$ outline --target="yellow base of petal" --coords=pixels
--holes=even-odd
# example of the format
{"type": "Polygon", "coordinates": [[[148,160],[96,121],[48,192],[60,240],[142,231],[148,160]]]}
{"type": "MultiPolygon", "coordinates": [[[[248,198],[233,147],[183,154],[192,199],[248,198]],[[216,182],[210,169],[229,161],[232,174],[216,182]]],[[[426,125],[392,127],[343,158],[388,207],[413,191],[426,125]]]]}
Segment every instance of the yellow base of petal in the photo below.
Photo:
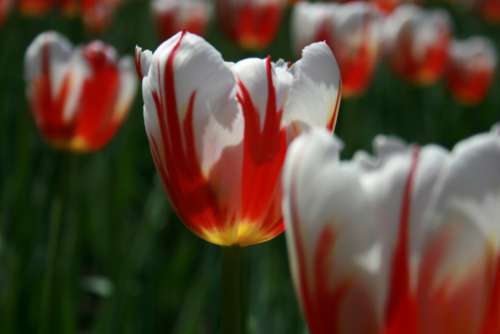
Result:
{"type": "Polygon", "coordinates": [[[229,226],[223,229],[217,229],[205,230],[201,233],[200,237],[211,243],[221,246],[237,246],[244,247],[264,242],[273,238],[277,235],[264,232],[257,222],[250,221],[240,221],[229,226]]]}

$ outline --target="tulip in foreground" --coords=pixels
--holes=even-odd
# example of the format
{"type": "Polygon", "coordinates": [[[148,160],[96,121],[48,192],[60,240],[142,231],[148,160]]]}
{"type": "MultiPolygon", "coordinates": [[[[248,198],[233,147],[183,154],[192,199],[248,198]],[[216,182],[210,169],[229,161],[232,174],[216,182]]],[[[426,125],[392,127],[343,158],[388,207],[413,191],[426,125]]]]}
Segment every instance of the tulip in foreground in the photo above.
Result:
{"type": "Polygon", "coordinates": [[[436,145],[408,146],[395,139],[379,137],[375,140],[375,157],[360,152],[351,161],[339,161],[341,144],[327,133],[317,129],[297,138],[291,146],[284,166],[284,214],[287,227],[286,233],[291,265],[297,292],[312,334],[374,334],[492,334],[500,332],[500,127],[489,133],[484,133],[462,141],[450,152],[436,145]]]}
{"type": "Polygon", "coordinates": [[[497,57],[495,48],[491,41],[486,38],[480,37],[473,37],[465,40],[455,40],[452,44],[450,50],[450,58],[446,77],[448,87],[457,100],[466,104],[475,104],[481,102],[488,92],[493,80],[497,61],[497,57]]]}
{"type": "Polygon", "coordinates": [[[136,92],[136,81],[132,59],[127,56],[118,61],[115,49],[98,41],[74,49],[66,38],[55,32],[46,32],[39,35],[28,48],[25,58],[25,74],[28,99],[36,122],[44,138],[53,145],[62,149],[83,152],[98,150],[108,143],[124,120],[136,92]]]}
{"type": "Polygon", "coordinates": [[[451,35],[451,24],[448,14],[441,10],[427,10],[421,9],[414,5],[401,5],[387,18],[384,29],[384,40],[386,56],[393,70],[405,79],[420,85],[432,84],[442,76],[445,70],[448,59],[448,51],[451,35]]]}
{"type": "Polygon", "coordinates": [[[259,50],[267,48],[275,38],[278,32],[281,22],[284,8],[286,4],[286,0],[217,0],[216,2],[218,21],[224,33],[241,47],[245,49],[254,50],[259,50]]]}
{"type": "Polygon", "coordinates": [[[152,3],[152,10],[155,17],[158,30],[162,39],[165,40],[171,37],[176,33],[182,30],[185,30],[198,35],[204,35],[208,22],[210,18],[212,9],[208,2],[204,0],[154,0],[152,3]]]}
{"type": "Polygon", "coordinates": [[[337,4],[309,3],[304,2],[295,5],[292,20],[292,35],[296,50],[300,50],[309,43],[317,41],[325,41],[331,47],[340,67],[342,82],[342,92],[344,97],[358,95],[364,92],[370,83],[378,60],[381,38],[381,15],[372,5],[362,2],[353,2],[341,5],[337,4]]]}
{"type": "Polygon", "coordinates": [[[154,53],[138,49],[136,63],[142,80],[145,126],[154,162],[173,206],[184,224],[201,238],[218,245],[248,246],[272,239],[283,231],[281,208],[281,169],[289,141],[305,128],[318,126],[334,130],[340,99],[340,78],[334,57],[326,44],[318,43],[305,48],[301,59],[290,67],[283,61],[274,63],[269,59],[248,58],[235,63],[225,62],[219,52],[198,35],[182,32],[161,44],[154,53]]]}

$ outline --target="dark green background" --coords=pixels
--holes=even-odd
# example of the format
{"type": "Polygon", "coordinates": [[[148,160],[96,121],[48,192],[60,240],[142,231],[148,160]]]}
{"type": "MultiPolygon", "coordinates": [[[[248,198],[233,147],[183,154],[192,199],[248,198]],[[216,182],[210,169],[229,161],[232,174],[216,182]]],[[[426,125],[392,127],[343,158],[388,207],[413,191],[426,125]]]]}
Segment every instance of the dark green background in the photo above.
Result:
{"type": "MultiPolygon", "coordinates": [[[[76,44],[99,38],[115,46],[120,54],[132,54],[136,44],[153,50],[159,43],[151,16],[148,1],[127,1],[117,12],[112,26],[101,36],[86,34],[79,19],[65,19],[55,12],[40,18],[27,18],[14,11],[0,31],[0,333],[34,333],[40,330],[40,300],[47,259],[48,222],[60,214],[62,201],[66,207],[57,257],[52,317],[48,319],[54,333],[218,333],[221,316],[232,316],[218,312],[221,289],[219,282],[221,258],[220,250],[191,234],[172,213],[151,160],[142,120],[142,99],[139,91],[127,121],[112,142],[102,151],[96,154],[68,157],[48,147],[40,138],[26,103],[23,75],[23,60],[25,49],[38,33],[50,29],[60,31],[76,44]]],[[[364,97],[343,101],[336,133],[345,141],[347,157],[358,148],[370,149],[372,137],[379,133],[394,134],[417,143],[437,142],[449,147],[462,138],[487,129],[500,118],[500,82],[497,76],[488,98],[478,107],[462,107],[454,102],[442,82],[426,88],[413,87],[399,79],[382,63],[371,87],[364,97]]],[[[248,295],[248,333],[305,333],[305,329],[290,279],[284,236],[270,242],[245,249],[246,283],[248,295]]],[[[212,22],[207,38],[229,61],[252,55],[291,59],[293,55],[289,37],[288,10],[277,40],[269,49],[257,54],[242,51],[226,40],[212,22]]],[[[456,36],[489,35],[500,48],[500,27],[487,24],[476,14],[441,3],[453,14],[456,36]]]]}

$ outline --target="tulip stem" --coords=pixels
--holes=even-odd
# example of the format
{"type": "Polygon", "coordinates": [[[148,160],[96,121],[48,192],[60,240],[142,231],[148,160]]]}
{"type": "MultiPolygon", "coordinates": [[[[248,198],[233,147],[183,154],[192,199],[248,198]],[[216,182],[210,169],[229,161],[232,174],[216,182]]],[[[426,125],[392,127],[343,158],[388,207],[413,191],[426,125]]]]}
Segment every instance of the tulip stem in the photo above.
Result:
{"type": "Polygon", "coordinates": [[[243,307],[242,284],[242,247],[223,247],[222,250],[223,254],[222,267],[222,312],[221,316],[222,324],[222,334],[239,334],[243,333],[244,323],[244,318],[242,312],[243,307]]]}
{"type": "Polygon", "coordinates": [[[50,215],[49,231],[47,247],[47,256],[46,269],[43,280],[41,300],[40,325],[39,329],[41,334],[51,333],[51,325],[55,319],[53,312],[54,302],[53,290],[55,275],[57,264],[57,256],[59,245],[60,234],[62,225],[66,219],[67,209],[67,201],[70,189],[72,163],[73,157],[68,153],[60,153],[61,157],[58,161],[57,172],[56,172],[58,180],[57,189],[54,197],[50,215]]]}

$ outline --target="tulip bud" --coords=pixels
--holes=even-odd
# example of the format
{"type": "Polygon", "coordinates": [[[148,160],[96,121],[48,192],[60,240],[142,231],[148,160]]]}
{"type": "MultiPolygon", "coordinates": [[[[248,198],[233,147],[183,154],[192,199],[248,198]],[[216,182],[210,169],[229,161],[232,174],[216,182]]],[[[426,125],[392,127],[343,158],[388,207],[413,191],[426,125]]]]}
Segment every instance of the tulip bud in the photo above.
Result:
{"type": "Polygon", "coordinates": [[[158,30],[162,39],[165,40],[171,37],[176,33],[182,30],[185,30],[198,35],[204,35],[206,27],[210,17],[212,8],[207,1],[201,0],[154,0],[152,3],[152,10],[155,17],[158,30]]]}
{"type": "Polygon", "coordinates": [[[451,36],[451,26],[448,14],[441,10],[424,10],[412,5],[404,5],[399,7],[388,17],[384,28],[385,50],[388,61],[394,71],[407,80],[421,85],[432,84],[441,77],[445,70],[448,59],[448,48],[451,36]]]}
{"type": "Polygon", "coordinates": [[[498,130],[474,136],[459,143],[451,152],[437,145],[409,146],[395,138],[377,137],[375,141],[375,157],[363,152],[356,154],[352,160],[339,161],[342,143],[318,128],[295,139],[289,149],[283,172],[284,193],[283,207],[290,264],[298,297],[312,334],[360,334],[383,333],[391,334],[498,333],[500,329],[500,231],[498,224],[500,213],[500,134],[498,130]]]}
{"type": "Polygon", "coordinates": [[[97,41],[75,49],[64,37],[54,32],[46,32],[39,35],[30,45],[25,55],[25,74],[28,98],[36,123],[45,139],[57,148],[80,152],[96,151],[109,142],[125,118],[136,92],[136,82],[132,59],[127,56],[118,61],[114,48],[97,41]]]}
{"type": "Polygon", "coordinates": [[[202,238],[214,244],[228,246],[233,245],[246,246],[268,241],[283,232],[281,209],[281,169],[289,142],[303,130],[312,127],[334,128],[340,101],[340,78],[335,59],[325,43],[317,43],[305,48],[301,59],[290,67],[283,61],[273,63],[269,57],[265,59],[250,58],[234,63],[225,62],[219,52],[199,36],[183,31],[162,43],[154,53],[137,48],[136,57],[137,70],[142,79],[145,126],[154,162],[172,204],[180,218],[189,229],[202,238]]]}
{"type": "Polygon", "coordinates": [[[446,77],[448,87],[457,100],[466,104],[474,104],[478,103],[484,99],[493,80],[497,59],[495,47],[488,39],[480,37],[473,37],[465,40],[456,40],[451,44],[450,51],[450,58],[446,77]]]}
{"type": "Polygon", "coordinates": [[[381,40],[381,17],[378,11],[370,4],[359,2],[353,2],[340,5],[332,4],[316,4],[302,3],[295,6],[294,13],[292,17],[292,33],[296,48],[299,49],[308,43],[316,41],[325,41],[331,47],[340,67],[343,87],[342,92],[344,97],[359,95],[367,88],[371,81],[379,55],[379,48],[381,40]]]}
{"type": "Polygon", "coordinates": [[[258,50],[265,49],[275,38],[280,27],[283,11],[286,4],[286,0],[217,0],[216,3],[218,20],[222,31],[242,48],[252,50],[258,50]]]}

